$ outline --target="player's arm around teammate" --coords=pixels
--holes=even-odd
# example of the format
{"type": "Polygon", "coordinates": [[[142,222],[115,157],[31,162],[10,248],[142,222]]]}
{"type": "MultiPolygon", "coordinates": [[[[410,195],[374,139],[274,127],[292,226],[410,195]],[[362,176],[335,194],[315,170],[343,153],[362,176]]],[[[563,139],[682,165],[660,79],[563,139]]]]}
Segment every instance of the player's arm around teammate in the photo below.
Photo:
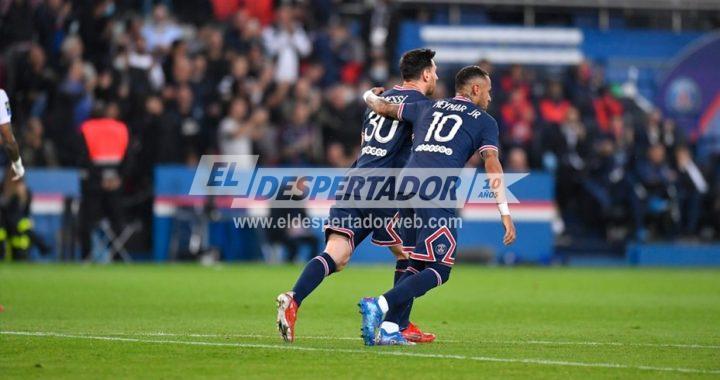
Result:
{"type": "Polygon", "coordinates": [[[19,148],[13,133],[11,123],[11,110],[8,96],[7,95],[4,90],[0,89],[0,134],[2,138],[2,142],[8,156],[12,163],[11,165],[15,175],[12,180],[17,180],[23,177],[25,171],[19,153],[19,148]]]}
{"type": "Polygon", "coordinates": [[[386,118],[399,119],[398,112],[403,104],[394,104],[378,96],[386,90],[381,87],[376,87],[367,91],[363,94],[363,98],[367,105],[371,109],[376,113],[386,118]]]}

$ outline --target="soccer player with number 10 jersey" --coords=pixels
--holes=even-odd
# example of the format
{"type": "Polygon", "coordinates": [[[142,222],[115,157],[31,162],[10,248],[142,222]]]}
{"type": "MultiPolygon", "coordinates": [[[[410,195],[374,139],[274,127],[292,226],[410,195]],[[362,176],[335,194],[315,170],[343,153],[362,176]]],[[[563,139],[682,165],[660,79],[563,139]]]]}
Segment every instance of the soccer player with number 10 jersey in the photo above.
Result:
{"type": "MultiPolygon", "coordinates": [[[[497,202],[505,232],[502,243],[509,245],[515,240],[516,233],[505,197],[502,167],[498,159],[499,133],[496,121],[486,111],[491,100],[491,80],[488,74],[478,66],[467,66],[458,72],[455,79],[455,97],[441,100],[428,100],[407,104],[394,104],[378,96],[384,90],[377,88],[367,91],[363,96],[367,104],[376,114],[412,124],[414,136],[412,152],[405,168],[420,169],[463,168],[470,157],[477,153],[482,155],[487,175],[500,181],[497,202]]],[[[423,296],[426,292],[447,282],[455,259],[457,235],[455,228],[447,226],[430,228],[430,223],[424,223],[419,229],[403,231],[403,245],[413,247],[408,268],[392,289],[378,297],[363,298],[358,304],[362,315],[362,337],[366,345],[403,345],[412,344],[398,330],[404,312],[415,298],[423,296]]],[[[420,220],[425,221],[456,218],[456,209],[436,207],[411,209],[420,220]]]]}

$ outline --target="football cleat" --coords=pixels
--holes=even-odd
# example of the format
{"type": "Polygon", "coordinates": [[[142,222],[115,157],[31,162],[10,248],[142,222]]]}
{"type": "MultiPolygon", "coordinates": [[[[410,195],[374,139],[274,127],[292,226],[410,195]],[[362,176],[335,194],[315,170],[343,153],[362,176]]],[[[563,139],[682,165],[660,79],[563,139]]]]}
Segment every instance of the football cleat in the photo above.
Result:
{"type": "Polygon", "coordinates": [[[417,344],[406,339],[402,333],[398,331],[393,333],[389,333],[384,330],[381,327],[379,335],[376,342],[377,345],[413,345],[417,344]]]}
{"type": "Polygon", "coordinates": [[[371,346],[375,345],[376,333],[383,319],[383,313],[378,303],[378,298],[367,297],[360,300],[358,304],[362,317],[361,336],[363,339],[365,345],[371,346]]]}
{"type": "Polygon", "coordinates": [[[436,335],[432,333],[426,333],[421,331],[418,326],[414,325],[413,323],[409,323],[408,327],[402,331],[402,334],[407,341],[418,343],[429,343],[435,341],[436,335]]]}
{"type": "Polygon", "coordinates": [[[277,324],[281,337],[287,342],[293,342],[295,338],[295,325],[298,307],[291,292],[289,292],[280,294],[277,298],[277,324]]]}

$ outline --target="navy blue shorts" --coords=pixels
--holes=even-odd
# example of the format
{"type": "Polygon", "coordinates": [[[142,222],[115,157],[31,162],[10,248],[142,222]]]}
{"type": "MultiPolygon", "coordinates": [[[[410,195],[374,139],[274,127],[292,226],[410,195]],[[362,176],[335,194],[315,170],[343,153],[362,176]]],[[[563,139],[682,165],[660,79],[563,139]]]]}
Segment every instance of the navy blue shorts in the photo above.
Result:
{"type": "Polygon", "coordinates": [[[402,241],[398,233],[396,232],[394,224],[399,216],[396,209],[372,209],[350,208],[338,207],[334,206],[330,208],[329,219],[324,227],[326,243],[330,233],[338,233],[348,237],[350,240],[352,250],[372,233],[372,243],[379,246],[391,246],[400,245],[402,241]]]}
{"type": "Polygon", "coordinates": [[[413,209],[399,209],[399,218],[397,228],[401,237],[403,252],[408,253],[411,259],[426,262],[436,262],[447,265],[453,265],[455,261],[455,253],[457,246],[457,233],[454,223],[449,223],[458,216],[455,209],[428,208],[419,208],[413,209]]]}

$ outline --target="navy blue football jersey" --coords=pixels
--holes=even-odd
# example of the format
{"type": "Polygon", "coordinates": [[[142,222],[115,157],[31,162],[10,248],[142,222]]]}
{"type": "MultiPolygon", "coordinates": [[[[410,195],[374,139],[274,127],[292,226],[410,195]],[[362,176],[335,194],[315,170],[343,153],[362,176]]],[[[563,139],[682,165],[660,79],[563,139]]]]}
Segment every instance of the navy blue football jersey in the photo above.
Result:
{"type": "Polygon", "coordinates": [[[490,149],[497,151],[499,146],[499,132],[496,120],[486,112],[482,110],[465,97],[457,97],[438,100],[429,100],[401,105],[398,114],[400,120],[412,123],[414,136],[411,156],[406,167],[429,168],[460,168],[464,167],[468,159],[477,151],[481,152],[490,149]]]}
{"type": "MultiPolygon", "coordinates": [[[[362,141],[360,154],[354,166],[358,168],[401,168],[405,166],[410,155],[412,144],[412,126],[407,122],[389,119],[375,113],[368,109],[365,113],[362,130],[362,141]]],[[[419,91],[408,87],[396,86],[380,95],[391,103],[400,103],[404,104],[427,100],[428,98],[419,91]]]]}

